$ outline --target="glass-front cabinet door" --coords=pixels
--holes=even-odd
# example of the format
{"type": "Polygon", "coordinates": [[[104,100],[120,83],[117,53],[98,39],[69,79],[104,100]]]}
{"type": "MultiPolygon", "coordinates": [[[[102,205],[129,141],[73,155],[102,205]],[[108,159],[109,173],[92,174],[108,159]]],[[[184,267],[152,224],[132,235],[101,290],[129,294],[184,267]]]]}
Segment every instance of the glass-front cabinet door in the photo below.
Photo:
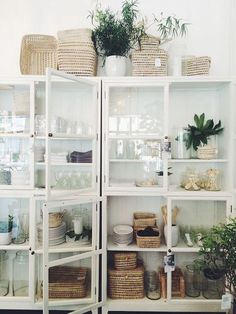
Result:
{"type": "Polygon", "coordinates": [[[125,190],[128,191],[138,191],[138,189],[143,188],[147,191],[154,191],[163,188],[163,178],[164,168],[162,156],[162,147],[164,136],[167,135],[167,110],[168,86],[163,83],[159,83],[144,80],[140,81],[120,81],[114,82],[109,80],[104,82],[104,113],[105,139],[104,143],[105,159],[105,190],[112,192],[125,190]]]}
{"type": "Polygon", "coordinates": [[[87,193],[95,195],[98,195],[98,189],[99,149],[99,131],[100,118],[98,82],[87,79],[81,79],[55,71],[48,71],[46,87],[46,167],[46,187],[48,199],[71,195],[75,195],[87,193]]]}
{"type": "Polygon", "coordinates": [[[13,82],[9,83],[2,81],[0,83],[0,189],[26,189],[33,188],[33,138],[33,112],[34,108],[33,99],[34,87],[33,83],[25,82],[13,82]]]}
{"type": "MultiPolygon", "coordinates": [[[[57,306],[76,309],[75,313],[82,313],[84,309],[88,310],[102,305],[102,297],[99,298],[99,271],[105,269],[105,259],[104,252],[105,248],[99,239],[99,231],[100,225],[99,220],[102,203],[102,198],[94,197],[95,198],[81,197],[76,201],[72,201],[48,202],[43,204],[43,221],[37,224],[37,240],[40,249],[36,250],[38,270],[37,273],[37,291],[38,303],[43,302],[43,306],[44,314],[48,313],[49,309],[57,306]],[[43,252],[40,248],[43,244],[43,252]]],[[[39,201],[37,207],[38,210],[43,203],[39,201]]]]}

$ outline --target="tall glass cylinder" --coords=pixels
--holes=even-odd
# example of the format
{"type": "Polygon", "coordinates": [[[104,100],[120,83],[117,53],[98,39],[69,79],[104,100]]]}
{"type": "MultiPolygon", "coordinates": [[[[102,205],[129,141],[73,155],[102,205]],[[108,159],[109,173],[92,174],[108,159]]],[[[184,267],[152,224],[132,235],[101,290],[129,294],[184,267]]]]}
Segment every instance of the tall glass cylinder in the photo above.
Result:
{"type": "Polygon", "coordinates": [[[172,148],[173,146],[173,158],[180,159],[189,159],[190,157],[190,149],[187,149],[188,140],[189,136],[187,131],[182,127],[178,128],[174,128],[173,131],[172,148]]]}
{"type": "Polygon", "coordinates": [[[8,262],[8,257],[6,251],[2,250],[0,252],[0,296],[4,296],[8,294],[9,288],[9,279],[8,262]]]}
{"type": "Polygon", "coordinates": [[[14,296],[28,296],[29,280],[29,255],[27,251],[18,251],[14,260],[13,265],[13,292],[14,296]]]}
{"type": "Polygon", "coordinates": [[[187,296],[192,297],[198,297],[200,294],[199,285],[198,280],[199,282],[199,273],[195,271],[194,265],[190,264],[185,266],[187,267],[186,268],[184,273],[185,281],[185,291],[187,296]]]}

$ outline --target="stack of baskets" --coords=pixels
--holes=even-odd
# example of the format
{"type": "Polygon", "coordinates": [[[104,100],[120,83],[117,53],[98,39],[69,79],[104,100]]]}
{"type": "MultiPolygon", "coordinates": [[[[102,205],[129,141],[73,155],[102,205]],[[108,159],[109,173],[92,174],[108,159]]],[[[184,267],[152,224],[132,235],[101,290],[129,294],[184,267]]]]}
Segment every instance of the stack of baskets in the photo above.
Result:
{"type": "Polygon", "coordinates": [[[91,29],[74,29],[72,30],[58,31],[58,65],[59,69],[66,72],[70,74],[84,76],[92,76],[96,75],[97,58],[96,53],[92,39],[92,33],[91,29]]]}
{"type": "Polygon", "coordinates": [[[144,297],[144,267],[137,263],[137,252],[118,252],[114,254],[114,267],[108,267],[108,294],[110,298],[115,299],[138,299],[144,297]]]}
{"type": "Polygon", "coordinates": [[[87,285],[88,269],[84,267],[59,266],[58,266],[56,266],[49,269],[49,298],[82,298],[86,297],[87,293],[87,285]]]}
{"type": "Polygon", "coordinates": [[[57,69],[57,41],[55,37],[47,35],[33,34],[23,36],[21,45],[20,60],[20,68],[22,74],[31,75],[44,75],[47,67],[57,69]]]}
{"type": "Polygon", "coordinates": [[[208,75],[209,73],[211,61],[211,58],[207,56],[196,57],[194,56],[192,57],[187,57],[183,58],[182,63],[182,75],[187,76],[204,75],[208,75]]]}
{"type": "Polygon", "coordinates": [[[133,67],[132,74],[134,76],[167,76],[167,66],[168,56],[165,50],[159,48],[160,38],[152,36],[148,36],[141,41],[141,49],[135,50],[132,54],[132,63],[133,67]]]}
{"type": "Polygon", "coordinates": [[[161,242],[161,238],[160,233],[156,224],[156,216],[154,213],[142,212],[138,212],[134,213],[134,228],[133,226],[134,232],[134,236],[136,239],[137,246],[141,248],[156,248],[160,247],[161,242]],[[154,232],[156,232],[155,236],[150,236],[144,235],[146,236],[139,235],[140,231],[144,230],[148,227],[151,227],[154,232]]]}

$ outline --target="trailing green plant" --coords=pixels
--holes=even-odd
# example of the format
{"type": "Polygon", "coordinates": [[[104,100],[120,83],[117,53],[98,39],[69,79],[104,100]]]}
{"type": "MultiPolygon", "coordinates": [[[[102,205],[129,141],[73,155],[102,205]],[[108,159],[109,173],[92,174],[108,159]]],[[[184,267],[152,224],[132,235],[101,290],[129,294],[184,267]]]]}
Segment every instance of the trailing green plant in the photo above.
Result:
{"type": "Polygon", "coordinates": [[[204,271],[205,270],[216,276],[220,274],[225,276],[225,286],[227,289],[233,296],[235,301],[236,297],[236,218],[231,218],[228,223],[222,224],[217,225],[212,227],[207,234],[202,237],[202,245],[199,251],[199,259],[195,260],[195,265],[200,269],[204,271]]]}
{"type": "Polygon", "coordinates": [[[195,113],[194,118],[195,125],[191,125],[189,124],[185,129],[187,132],[188,136],[186,136],[185,141],[186,148],[188,149],[192,146],[194,150],[197,150],[198,146],[202,144],[207,144],[210,136],[216,135],[220,134],[223,130],[224,129],[221,125],[221,121],[220,119],[216,125],[213,120],[214,119],[209,119],[205,122],[205,114],[203,113],[199,116],[195,113]]]}
{"type": "Polygon", "coordinates": [[[12,215],[8,215],[8,220],[6,221],[0,221],[0,233],[7,233],[12,231],[13,225],[13,217],[12,215]]]}
{"type": "Polygon", "coordinates": [[[88,14],[94,27],[93,33],[93,37],[97,51],[98,55],[105,57],[113,55],[123,56],[127,56],[131,48],[133,48],[141,39],[145,34],[145,29],[143,20],[138,21],[139,12],[137,6],[138,2],[135,0],[125,0],[122,5],[122,9],[120,14],[117,12],[112,12],[110,8],[104,10],[97,8],[96,11],[92,11],[88,14]]]}
{"type": "Polygon", "coordinates": [[[160,35],[160,36],[161,43],[164,43],[173,39],[177,37],[182,37],[186,36],[188,28],[188,25],[190,25],[190,23],[184,22],[182,18],[178,18],[174,15],[169,15],[171,16],[164,17],[163,13],[161,13],[159,18],[155,17],[154,18],[154,22],[157,26],[157,29],[160,35]]]}

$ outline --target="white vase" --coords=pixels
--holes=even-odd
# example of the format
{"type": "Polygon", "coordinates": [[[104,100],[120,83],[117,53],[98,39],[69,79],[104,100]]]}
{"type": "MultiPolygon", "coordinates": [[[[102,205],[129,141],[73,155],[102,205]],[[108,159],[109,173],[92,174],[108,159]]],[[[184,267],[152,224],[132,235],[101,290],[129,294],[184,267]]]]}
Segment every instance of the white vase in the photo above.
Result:
{"type": "MultiPolygon", "coordinates": [[[[173,247],[177,246],[179,237],[179,228],[178,226],[173,224],[171,227],[171,243],[172,241],[171,246],[173,247]]],[[[166,224],[164,227],[164,234],[166,245],[167,243],[167,230],[168,228],[166,224]]]]}
{"type": "Polygon", "coordinates": [[[181,76],[182,74],[182,58],[186,53],[186,43],[184,39],[176,38],[169,43],[168,52],[168,74],[174,76],[181,76]]]}
{"type": "Polygon", "coordinates": [[[12,239],[12,232],[7,232],[9,233],[0,233],[0,245],[9,245],[11,243],[12,239]]]}
{"type": "Polygon", "coordinates": [[[105,64],[105,72],[107,76],[124,76],[126,73],[126,57],[121,56],[117,56],[113,55],[114,56],[110,56],[106,57],[105,64]]]}

